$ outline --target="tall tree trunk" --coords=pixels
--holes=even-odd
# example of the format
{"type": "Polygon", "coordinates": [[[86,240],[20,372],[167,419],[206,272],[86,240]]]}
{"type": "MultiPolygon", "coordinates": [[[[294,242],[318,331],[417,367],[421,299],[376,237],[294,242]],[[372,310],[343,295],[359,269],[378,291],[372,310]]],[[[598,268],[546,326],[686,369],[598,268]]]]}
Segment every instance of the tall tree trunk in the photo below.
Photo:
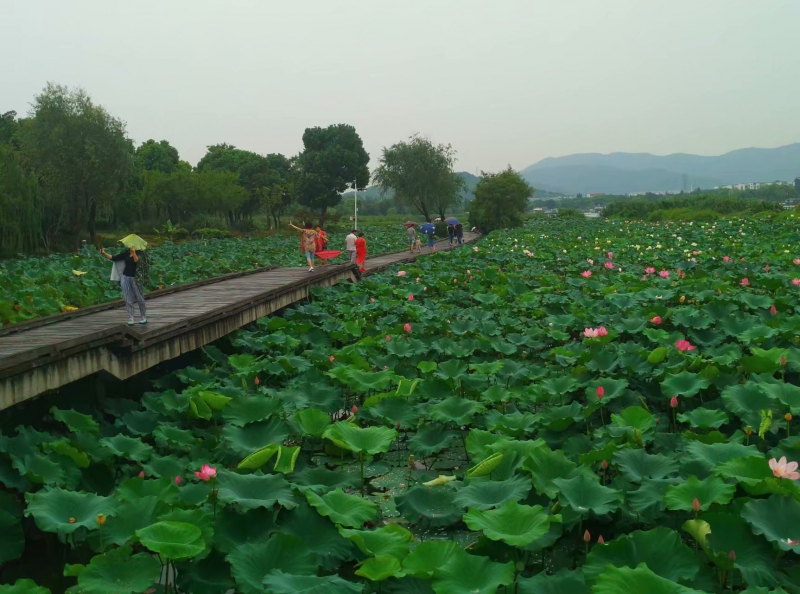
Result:
{"type": "Polygon", "coordinates": [[[96,201],[92,201],[89,206],[88,227],[91,242],[94,243],[96,235],[96,201]]]}

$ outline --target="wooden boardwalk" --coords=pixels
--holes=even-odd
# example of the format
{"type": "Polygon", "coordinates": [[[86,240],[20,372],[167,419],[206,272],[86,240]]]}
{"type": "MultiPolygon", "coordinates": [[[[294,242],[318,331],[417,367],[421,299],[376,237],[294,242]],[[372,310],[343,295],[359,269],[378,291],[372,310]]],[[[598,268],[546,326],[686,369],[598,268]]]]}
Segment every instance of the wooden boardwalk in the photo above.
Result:
{"type": "MultiPolygon", "coordinates": [[[[266,268],[209,279],[149,294],[147,302],[148,325],[127,326],[124,304],[119,301],[0,328],[0,410],[95,373],[105,373],[124,380],[158,364],[206,345],[262,317],[308,297],[310,289],[316,286],[330,286],[344,280],[355,281],[362,276],[355,265],[347,263],[317,267],[312,273],[306,268],[266,268]]],[[[367,259],[364,275],[373,274],[395,264],[410,261],[429,252],[424,247],[421,255],[405,251],[382,255],[367,259]]],[[[437,250],[444,251],[452,248],[445,241],[437,243],[437,250]]],[[[475,241],[477,235],[466,233],[465,242],[475,241]]]]}

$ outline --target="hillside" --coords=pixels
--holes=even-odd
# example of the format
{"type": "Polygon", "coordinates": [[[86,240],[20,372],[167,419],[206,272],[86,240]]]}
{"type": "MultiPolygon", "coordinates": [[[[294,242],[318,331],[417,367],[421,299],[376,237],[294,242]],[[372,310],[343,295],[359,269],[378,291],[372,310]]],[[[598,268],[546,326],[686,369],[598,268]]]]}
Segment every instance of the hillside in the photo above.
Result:
{"type": "Polygon", "coordinates": [[[719,156],[703,156],[680,153],[662,156],[643,153],[580,154],[544,159],[522,170],[521,174],[534,187],[571,194],[582,193],[624,193],[689,189],[699,187],[706,188],[735,183],[782,180],[791,180],[800,175],[800,142],[791,145],[770,149],[750,148],[733,151],[719,156]]]}

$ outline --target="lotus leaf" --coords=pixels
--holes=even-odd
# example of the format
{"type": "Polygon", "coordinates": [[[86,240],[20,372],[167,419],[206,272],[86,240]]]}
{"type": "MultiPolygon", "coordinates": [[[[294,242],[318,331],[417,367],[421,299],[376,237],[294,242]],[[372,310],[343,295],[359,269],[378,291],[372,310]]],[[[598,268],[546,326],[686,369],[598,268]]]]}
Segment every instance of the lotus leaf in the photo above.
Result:
{"type": "Polygon", "coordinates": [[[403,570],[405,574],[424,579],[431,579],[439,568],[444,566],[460,549],[456,542],[449,540],[433,540],[420,543],[403,561],[403,570]]]}
{"type": "Polygon", "coordinates": [[[411,523],[437,528],[459,522],[463,511],[455,504],[455,490],[445,485],[433,488],[429,485],[417,485],[395,498],[396,510],[411,523]]]}
{"type": "Polygon", "coordinates": [[[570,571],[563,569],[552,575],[548,575],[544,572],[529,578],[518,578],[518,594],[589,594],[589,588],[585,584],[582,576],[579,571],[570,571]]]}
{"type": "Polygon", "coordinates": [[[272,508],[276,503],[287,509],[291,509],[297,505],[293,498],[291,487],[283,476],[274,474],[266,475],[257,474],[241,475],[227,471],[218,471],[217,478],[219,500],[224,503],[237,505],[243,509],[272,508]]]}
{"type": "Polygon", "coordinates": [[[347,581],[337,576],[328,576],[322,577],[286,574],[280,570],[276,570],[264,578],[264,587],[273,594],[360,594],[363,590],[363,585],[347,581]]]}
{"type": "Polygon", "coordinates": [[[520,476],[513,476],[512,478],[502,481],[471,481],[467,486],[460,489],[454,499],[454,503],[459,506],[472,508],[476,510],[487,510],[501,505],[509,500],[524,500],[531,489],[531,481],[520,476]]]}
{"type": "Polygon", "coordinates": [[[701,591],[689,588],[659,576],[650,570],[643,563],[634,569],[627,567],[618,568],[611,566],[607,567],[597,579],[596,585],[592,589],[592,594],[630,594],[634,592],[647,592],[647,594],[705,594],[701,591]]]}
{"type": "Polygon", "coordinates": [[[28,505],[25,511],[25,516],[33,516],[37,526],[45,532],[55,532],[59,534],[70,534],[82,527],[93,531],[101,526],[97,522],[98,515],[112,516],[117,513],[117,503],[113,499],[92,494],[54,488],[26,494],[28,505]]]}
{"type": "Polygon", "coordinates": [[[489,538],[493,540],[501,540],[513,546],[525,546],[546,534],[549,530],[550,518],[541,506],[533,506],[521,505],[516,501],[510,499],[497,509],[485,511],[470,509],[464,516],[464,521],[472,531],[481,531],[489,538]]]}
{"type": "Polygon", "coordinates": [[[263,594],[264,588],[263,583],[267,577],[277,571],[289,572],[293,575],[310,576],[315,575],[317,570],[314,554],[300,538],[276,532],[264,543],[249,543],[240,545],[227,556],[238,590],[243,594],[263,594]]]}
{"type": "Polygon", "coordinates": [[[145,553],[138,553],[133,556],[131,547],[119,547],[93,557],[88,565],[79,572],[78,579],[78,585],[70,589],[69,593],[82,594],[138,594],[148,589],[158,581],[161,575],[161,566],[157,558],[145,553]]]}
{"type": "Polygon", "coordinates": [[[202,531],[196,526],[185,522],[161,521],[142,529],[137,530],[136,534],[143,546],[167,559],[175,560],[195,557],[205,550],[206,544],[202,537],[202,531]]]}
{"type": "Polygon", "coordinates": [[[553,484],[560,490],[559,500],[564,505],[568,505],[577,513],[583,515],[592,512],[598,515],[603,515],[618,508],[623,498],[620,491],[600,485],[598,481],[589,478],[585,475],[579,475],[570,479],[560,478],[553,480],[553,484]]]}
{"type": "Polygon", "coordinates": [[[502,564],[491,561],[485,557],[470,555],[462,550],[458,550],[434,575],[433,588],[435,594],[494,594],[500,585],[509,586],[514,580],[515,572],[513,563],[502,564]]]}
{"type": "Polygon", "coordinates": [[[397,431],[384,427],[370,427],[362,428],[346,422],[338,422],[330,426],[324,433],[324,437],[331,440],[339,447],[357,453],[364,453],[372,455],[388,451],[392,443],[397,437],[397,431]]]}
{"type": "Polygon", "coordinates": [[[321,496],[309,491],[305,492],[309,503],[313,507],[322,515],[330,518],[333,523],[352,528],[362,526],[365,522],[375,519],[377,512],[377,507],[372,501],[353,495],[345,494],[340,487],[321,496]]]}
{"type": "Polygon", "coordinates": [[[727,504],[733,497],[736,487],[726,483],[718,477],[712,476],[701,481],[696,476],[691,476],[681,484],[668,487],[663,498],[668,509],[675,510],[692,511],[692,506],[695,499],[699,502],[701,510],[707,510],[713,504],[727,504]]]}

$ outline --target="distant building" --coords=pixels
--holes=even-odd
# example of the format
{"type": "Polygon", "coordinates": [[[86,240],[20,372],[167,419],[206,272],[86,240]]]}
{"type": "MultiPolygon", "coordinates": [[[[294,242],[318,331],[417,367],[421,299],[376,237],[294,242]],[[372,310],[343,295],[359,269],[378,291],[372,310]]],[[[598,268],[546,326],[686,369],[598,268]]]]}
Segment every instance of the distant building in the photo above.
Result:
{"type": "MultiPolygon", "coordinates": [[[[720,186],[716,186],[715,189],[728,189],[741,191],[750,190],[757,190],[763,187],[778,185],[791,186],[792,182],[776,180],[771,182],[754,182],[733,184],[720,186]]],[[[794,184],[797,185],[797,179],[794,184]]]]}
{"type": "Polygon", "coordinates": [[[794,181],[795,190],[799,195],[800,193],[800,177],[796,177],[794,181]]]}

